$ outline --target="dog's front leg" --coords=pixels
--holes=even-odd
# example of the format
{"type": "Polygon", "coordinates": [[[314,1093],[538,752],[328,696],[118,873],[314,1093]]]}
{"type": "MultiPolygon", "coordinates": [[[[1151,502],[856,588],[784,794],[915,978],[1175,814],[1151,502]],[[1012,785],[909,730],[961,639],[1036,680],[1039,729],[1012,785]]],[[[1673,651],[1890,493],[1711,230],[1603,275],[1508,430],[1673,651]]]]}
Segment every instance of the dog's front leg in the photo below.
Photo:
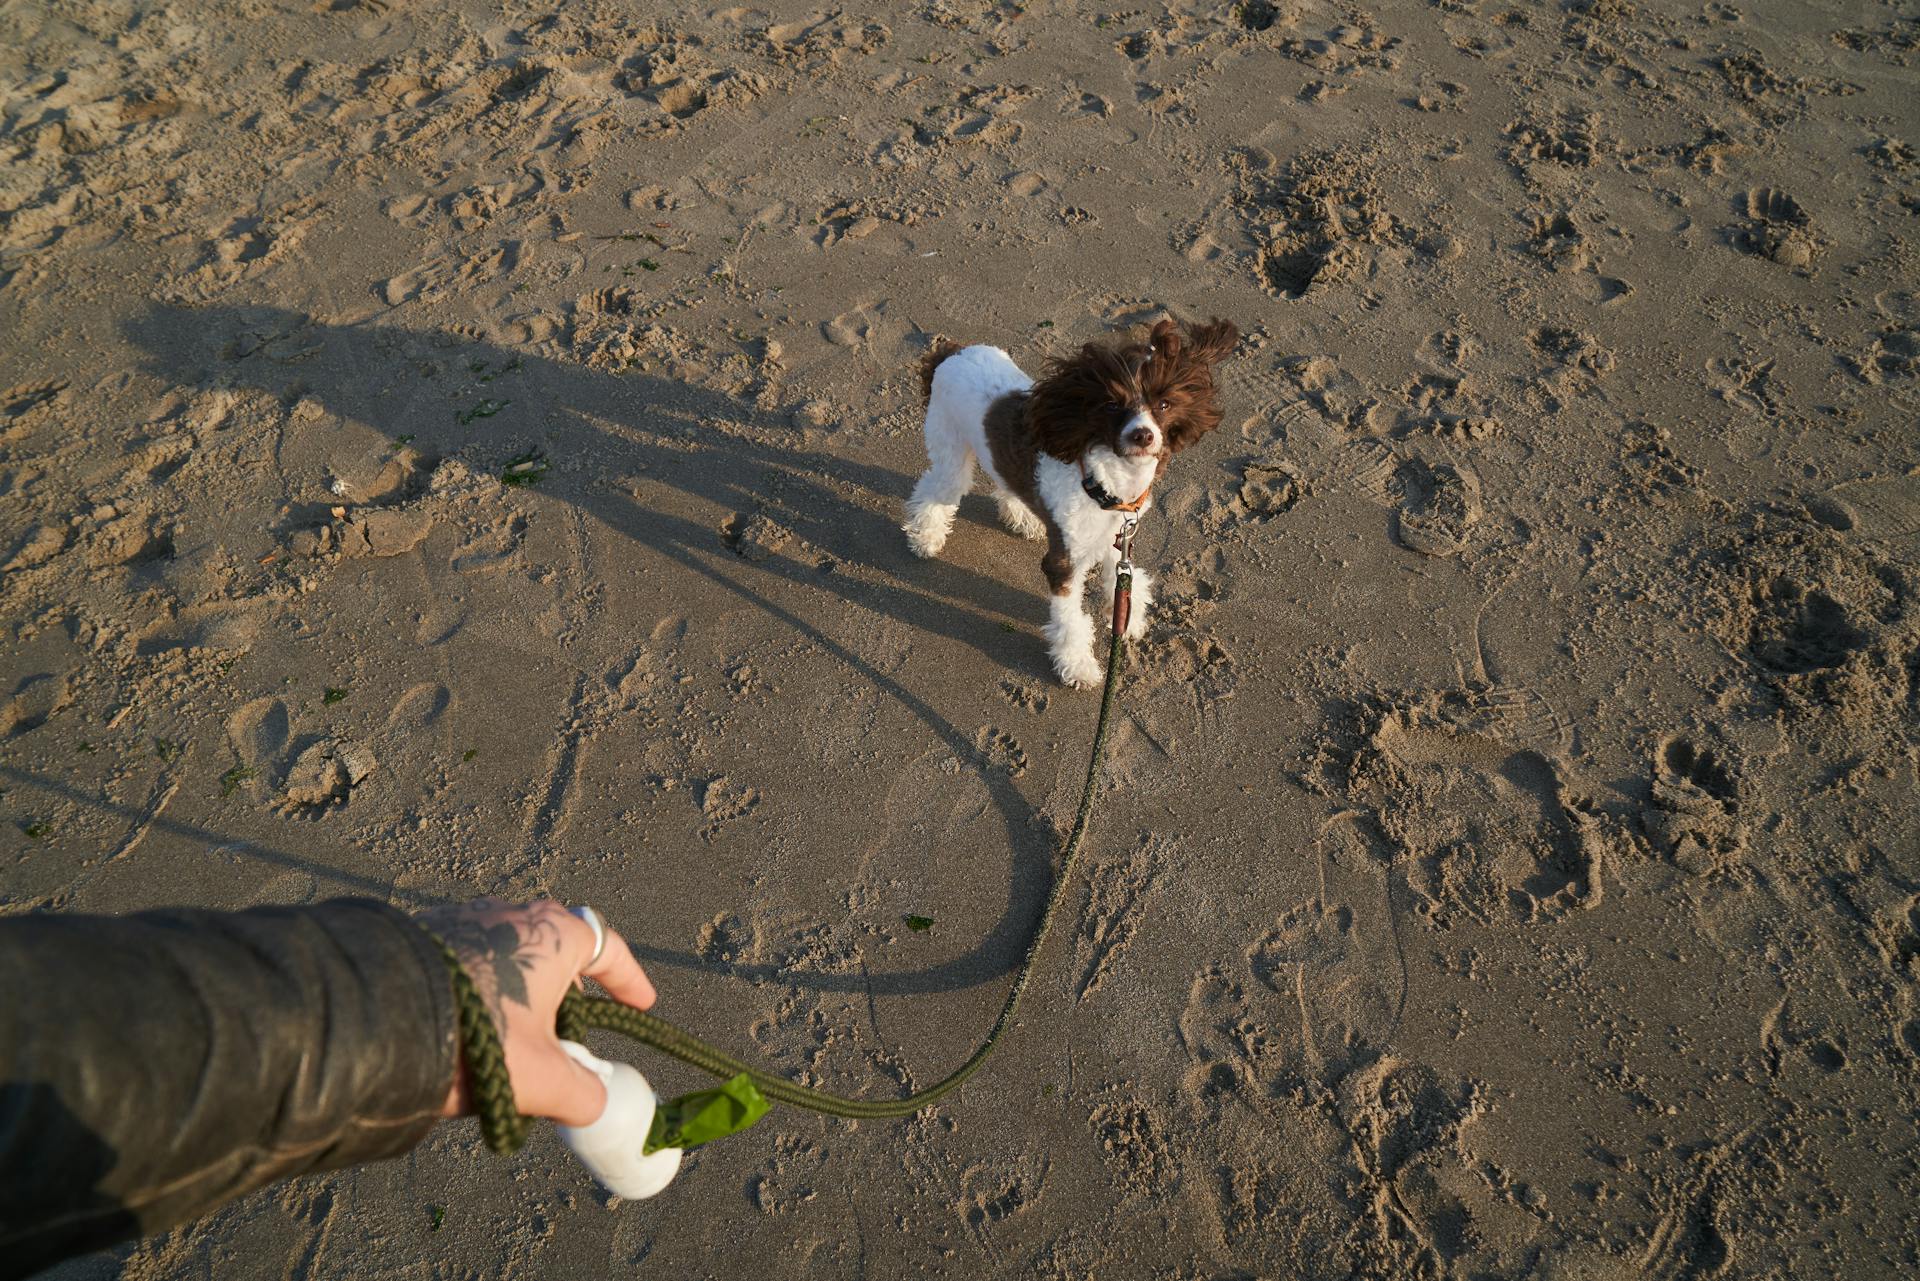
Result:
{"type": "Polygon", "coordinates": [[[1050,617],[1045,632],[1055,670],[1062,682],[1073,687],[1090,687],[1100,682],[1104,673],[1093,651],[1093,625],[1082,604],[1082,587],[1088,565],[1074,560],[1056,534],[1042,563],[1050,588],[1050,617]]]}

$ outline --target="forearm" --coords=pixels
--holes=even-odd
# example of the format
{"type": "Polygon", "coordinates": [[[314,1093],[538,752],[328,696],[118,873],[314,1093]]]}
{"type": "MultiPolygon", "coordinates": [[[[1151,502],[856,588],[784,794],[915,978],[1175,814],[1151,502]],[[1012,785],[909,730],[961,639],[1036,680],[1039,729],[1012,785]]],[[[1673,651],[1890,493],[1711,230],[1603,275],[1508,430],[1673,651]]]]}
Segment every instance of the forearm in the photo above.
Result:
{"type": "Polygon", "coordinates": [[[183,1222],[233,1197],[285,1177],[397,1155],[416,1144],[443,1110],[456,1067],[455,1021],[445,964],[432,940],[402,914],[372,901],[343,901],[302,909],[261,909],[240,913],[169,911],[122,918],[35,916],[0,921],[0,1276],[25,1275],[62,1257],[183,1222]]]}

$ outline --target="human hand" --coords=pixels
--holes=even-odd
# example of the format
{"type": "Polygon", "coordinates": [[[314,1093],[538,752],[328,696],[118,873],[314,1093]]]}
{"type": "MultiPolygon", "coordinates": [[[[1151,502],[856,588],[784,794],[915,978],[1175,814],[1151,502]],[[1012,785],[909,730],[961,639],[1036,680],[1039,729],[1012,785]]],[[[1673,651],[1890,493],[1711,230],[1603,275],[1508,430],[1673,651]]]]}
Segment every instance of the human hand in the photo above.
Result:
{"type": "MultiPolygon", "coordinates": [[[[471,903],[432,909],[421,915],[421,923],[452,949],[491,1013],[502,1044],[517,1107],[525,1115],[547,1117],[571,1126],[586,1126],[598,1119],[606,1105],[606,1090],[597,1074],[564,1053],[554,1027],[559,1003],[581,976],[594,978],[613,998],[641,1010],[652,1006],[656,991],[620,935],[608,927],[602,955],[594,962],[595,933],[587,923],[549,899],[518,906],[494,899],[479,899],[471,903]]],[[[472,1111],[466,1065],[461,1063],[451,1087],[443,1115],[461,1116],[472,1111]]]]}

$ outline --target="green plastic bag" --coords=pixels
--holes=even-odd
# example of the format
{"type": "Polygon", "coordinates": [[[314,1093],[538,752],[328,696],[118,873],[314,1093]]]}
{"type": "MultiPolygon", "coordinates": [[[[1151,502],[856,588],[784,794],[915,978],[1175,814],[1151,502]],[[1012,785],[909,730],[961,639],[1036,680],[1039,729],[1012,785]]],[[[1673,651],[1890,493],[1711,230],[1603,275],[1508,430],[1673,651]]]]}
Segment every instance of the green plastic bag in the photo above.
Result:
{"type": "Polygon", "coordinates": [[[706,1142],[742,1131],[756,1123],[771,1108],[746,1073],[741,1073],[719,1087],[681,1095],[657,1107],[642,1154],[649,1155],[666,1148],[690,1149],[706,1142]]]}

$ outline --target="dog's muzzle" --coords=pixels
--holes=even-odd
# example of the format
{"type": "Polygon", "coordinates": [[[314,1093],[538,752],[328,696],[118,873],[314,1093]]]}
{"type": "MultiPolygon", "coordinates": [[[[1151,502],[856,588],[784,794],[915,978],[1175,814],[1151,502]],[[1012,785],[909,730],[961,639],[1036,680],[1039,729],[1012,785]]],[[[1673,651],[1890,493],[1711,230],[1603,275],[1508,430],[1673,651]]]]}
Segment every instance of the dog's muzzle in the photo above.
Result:
{"type": "Polygon", "coordinates": [[[1121,442],[1129,454],[1138,455],[1150,454],[1156,451],[1161,443],[1162,435],[1158,426],[1149,414],[1142,412],[1133,417],[1120,434],[1121,442]]]}

